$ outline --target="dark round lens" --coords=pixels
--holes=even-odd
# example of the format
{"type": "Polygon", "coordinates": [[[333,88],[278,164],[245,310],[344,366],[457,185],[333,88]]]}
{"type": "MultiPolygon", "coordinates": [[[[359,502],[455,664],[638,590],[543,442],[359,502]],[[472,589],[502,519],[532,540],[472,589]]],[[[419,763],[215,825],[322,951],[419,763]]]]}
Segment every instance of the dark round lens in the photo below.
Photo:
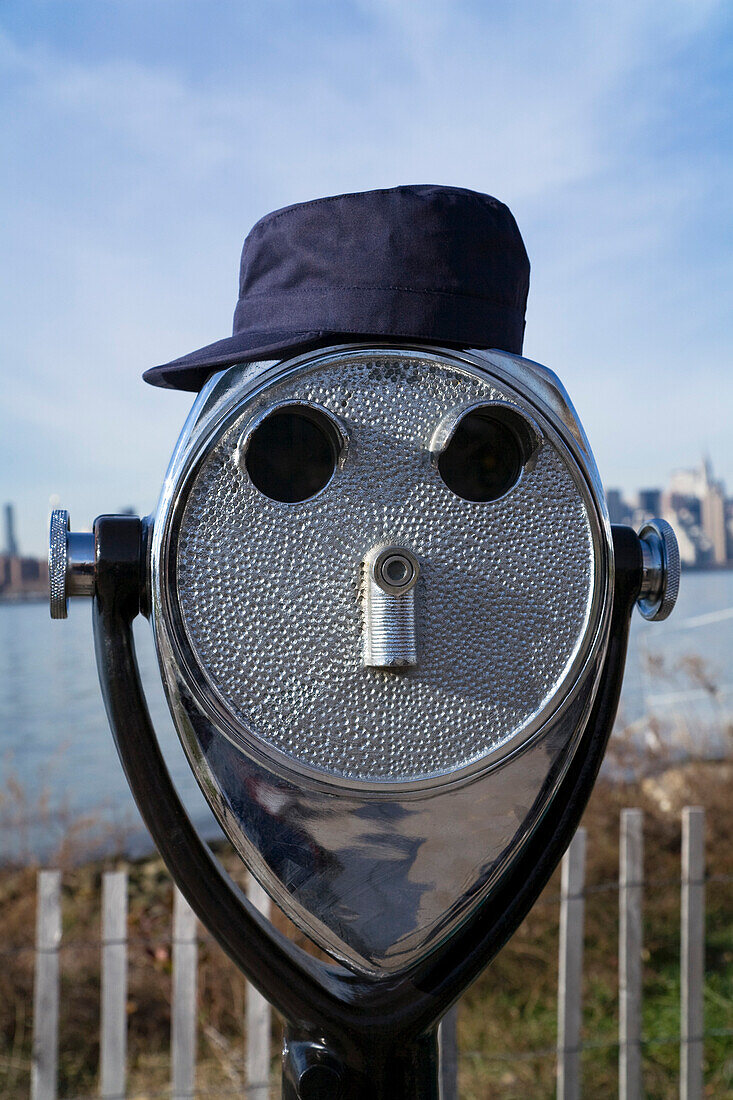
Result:
{"type": "Polygon", "coordinates": [[[476,502],[489,502],[504,496],[519,479],[524,459],[520,437],[505,417],[492,415],[490,411],[474,410],[463,417],[438,461],[438,468],[443,481],[452,491],[465,500],[476,502]]]}
{"type": "Polygon", "coordinates": [[[325,487],[334,473],[339,449],[339,439],[335,427],[324,414],[304,406],[289,406],[272,412],[254,430],[248,444],[245,460],[246,469],[255,487],[268,498],[285,503],[294,503],[307,500],[325,487]]]}

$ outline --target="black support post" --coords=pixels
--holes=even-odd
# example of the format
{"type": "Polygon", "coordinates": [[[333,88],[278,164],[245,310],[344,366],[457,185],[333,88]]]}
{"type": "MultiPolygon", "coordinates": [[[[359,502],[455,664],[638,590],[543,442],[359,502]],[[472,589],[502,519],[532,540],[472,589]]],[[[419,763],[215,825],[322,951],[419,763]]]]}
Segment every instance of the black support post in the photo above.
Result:
{"type": "Polygon", "coordinates": [[[131,622],[144,606],[143,524],[133,517],[104,516],[95,521],[96,587],[93,616],[97,662],[108,717],[126,776],[143,818],[177,885],[214,938],[286,1020],[283,1097],[295,1100],[439,1100],[437,1021],[490,961],[526,915],[557,864],[578,825],[599,768],[616,711],[623,675],[630,616],[641,585],[641,552],[637,535],[629,528],[614,528],[616,587],[608,651],[596,701],[567,774],[545,814],[541,834],[531,838],[490,897],[451,938],[406,973],[370,979],[339,966],[322,964],[293,945],[256,911],[218,865],[189,820],[172,783],[151,722],[137,668],[131,622]]]}

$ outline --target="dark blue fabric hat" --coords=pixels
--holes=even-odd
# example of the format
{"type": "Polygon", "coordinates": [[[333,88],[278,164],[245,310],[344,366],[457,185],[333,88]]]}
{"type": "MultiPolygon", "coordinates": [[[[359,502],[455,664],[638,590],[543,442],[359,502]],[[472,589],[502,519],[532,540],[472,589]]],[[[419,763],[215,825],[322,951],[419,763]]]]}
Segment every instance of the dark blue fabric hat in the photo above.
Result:
{"type": "Polygon", "coordinates": [[[241,259],[239,297],[234,316],[233,335],[145,373],[143,378],[155,386],[197,391],[211,372],[239,362],[282,358],[321,344],[368,338],[395,338],[456,346],[494,348],[521,354],[530,264],[517,224],[507,206],[490,196],[460,188],[429,185],[415,185],[324,198],[274,211],[257,222],[245,241],[241,259]]]}

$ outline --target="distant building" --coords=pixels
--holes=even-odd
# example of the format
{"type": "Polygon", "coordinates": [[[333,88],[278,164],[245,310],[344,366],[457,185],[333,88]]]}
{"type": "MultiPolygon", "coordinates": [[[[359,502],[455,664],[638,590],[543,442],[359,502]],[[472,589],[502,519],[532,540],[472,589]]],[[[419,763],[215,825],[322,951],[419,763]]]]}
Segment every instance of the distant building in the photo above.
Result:
{"type": "Polygon", "coordinates": [[[22,600],[30,597],[45,596],[48,592],[48,569],[46,560],[2,554],[0,558],[0,598],[7,600],[22,600]]]}
{"type": "Polygon", "coordinates": [[[20,556],[15,530],[15,519],[13,505],[8,503],[4,507],[5,533],[5,552],[0,554],[0,600],[21,600],[48,595],[48,566],[46,560],[20,556]]]}
{"type": "Polygon", "coordinates": [[[638,494],[638,509],[648,518],[660,516],[662,508],[661,497],[662,499],[662,490],[655,488],[640,490],[638,494]]]}
{"type": "Polygon", "coordinates": [[[726,502],[724,493],[720,483],[710,481],[701,502],[701,523],[703,531],[712,546],[713,562],[718,565],[724,565],[728,559],[728,544],[726,524],[726,502]]]}
{"type": "Polygon", "coordinates": [[[609,489],[606,493],[606,498],[610,521],[613,524],[630,524],[632,519],[632,510],[630,506],[623,498],[620,490],[616,489],[609,489]]]}
{"type": "Polygon", "coordinates": [[[666,493],[671,496],[701,499],[705,492],[706,480],[706,462],[701,462],[699,466],[693,469],[678,469],[672,472],[666,493]]]}
{"type": "Polygon", "coordinates": [[[713,476],[712,464],[709,459],[705,459],[694,469],[682,469],[674,471],[663,494],[661,514],[671,522],[677,534],[682,561],[686,564],[701,566],[722,566],[731,561],[733,541],[728,529],[730,502],[726,500],[724,484],[713,476]]]}
{"type": "Polygon", "coordinates": [[[4,507],[5,529],[5,554],[11,558],[17,557],[19,553],[15,532],[15,525],[14,508],[11,503],[6,503],[4,507]]]}

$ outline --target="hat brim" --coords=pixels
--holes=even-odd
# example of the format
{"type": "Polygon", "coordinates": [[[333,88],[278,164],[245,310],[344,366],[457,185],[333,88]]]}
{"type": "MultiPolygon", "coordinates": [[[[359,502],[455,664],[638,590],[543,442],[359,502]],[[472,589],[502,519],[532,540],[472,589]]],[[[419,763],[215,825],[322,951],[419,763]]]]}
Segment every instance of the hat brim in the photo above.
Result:
{"type": "Polygon", "coordinates": [[[381,342],[391,340],[453,348],[489,346],[474,342],[451,341],[423,335],[399,334],[339,332],[330,329],[326,330],[291,333],[242,333],[206,346],[169,363],[151,368],[143,374],[143,380],[157,387],[196,392],[200,391],[210,374],[238,363],[281,358],[335,343],[349,343],[376,340],[381,342]]]}
{"type": "Polygon", "coordinates": [[[300,332],[270,332],[240,333],[213,343],[168,363],[151,368],[143,374],[143,380],[154,386],[195,392],[199,391],[210,374],[240,362],[282,358],[284,352],[291,353],[296,349],[307,350],[330,334],[322,331],[300,332]]]}

